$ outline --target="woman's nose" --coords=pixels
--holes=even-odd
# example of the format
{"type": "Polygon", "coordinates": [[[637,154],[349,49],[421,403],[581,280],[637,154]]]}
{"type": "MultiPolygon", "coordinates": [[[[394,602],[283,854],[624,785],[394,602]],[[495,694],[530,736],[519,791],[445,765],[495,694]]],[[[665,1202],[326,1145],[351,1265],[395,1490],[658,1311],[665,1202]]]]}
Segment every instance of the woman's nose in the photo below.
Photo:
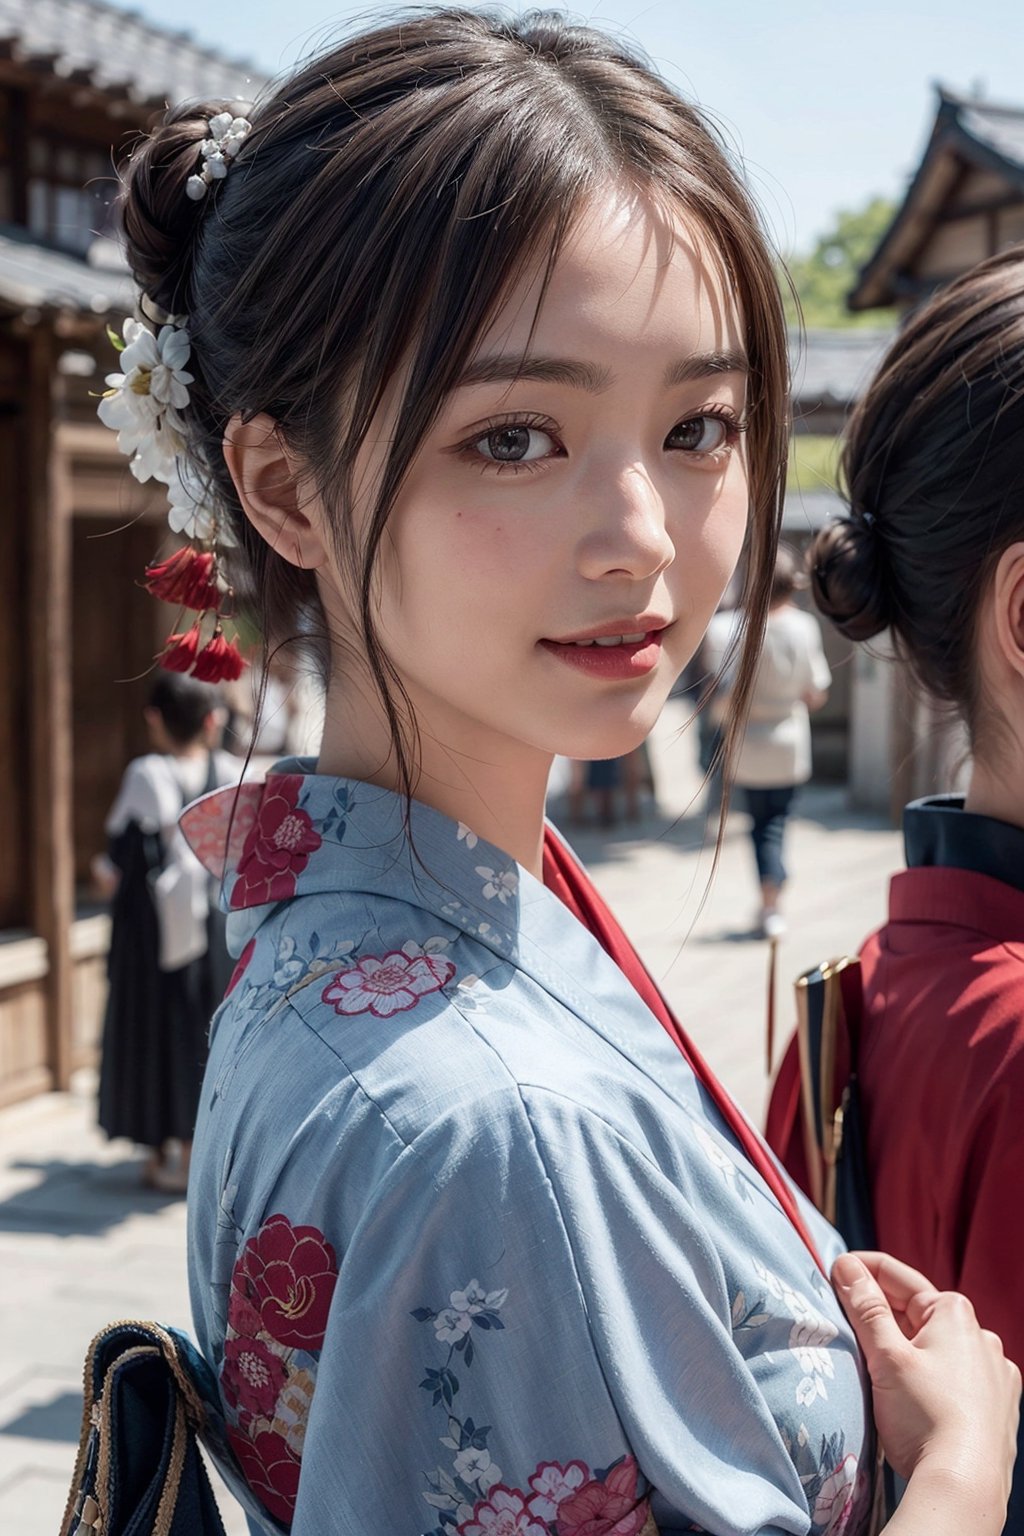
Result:
{"type": "Polygon", "coordinates": [[[675,552],[666,524],[666,509],[662,497],[643,465],[632,464],[595,482],[587,498],[590,505],[584,516],[585,530],[579,545],[580,570],[587,578],[596,580],[616,576],[627,576],[634,580],[648,579],[660,573],[671,561],[675,552]]]}

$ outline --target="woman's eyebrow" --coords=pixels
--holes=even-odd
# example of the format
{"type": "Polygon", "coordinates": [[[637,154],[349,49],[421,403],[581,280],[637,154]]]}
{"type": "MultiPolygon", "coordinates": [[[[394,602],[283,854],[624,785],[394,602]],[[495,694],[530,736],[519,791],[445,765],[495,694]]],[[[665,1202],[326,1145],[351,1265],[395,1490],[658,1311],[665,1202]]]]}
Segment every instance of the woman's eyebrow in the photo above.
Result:
{"type": "MultiPolygon", "coordinates": [[[[612,370],[582,361],[516,354],[497,354],[478,357],[470,362],[459,377],[456,388],[489,383],[510,383],[526,380],[563,384],[592,393],[601,393],[614,381],[612,370]]],[[[747,358],[740,352],[717,350],[692,354],[668,367],[664,381],[667,388],[724,373],[745,374],[748,370],[747,358]]]]}

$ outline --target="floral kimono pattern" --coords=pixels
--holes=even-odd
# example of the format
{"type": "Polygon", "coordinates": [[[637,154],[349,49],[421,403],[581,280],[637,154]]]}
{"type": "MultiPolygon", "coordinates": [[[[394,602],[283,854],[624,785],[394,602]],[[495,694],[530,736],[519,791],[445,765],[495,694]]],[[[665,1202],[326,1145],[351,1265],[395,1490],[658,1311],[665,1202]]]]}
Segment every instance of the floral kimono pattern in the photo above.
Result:
{"type": "MultiPolygon", "coordinates": [[[[183,830],[221,881],[237,969],[217,1016],[193,1158],[189,1272],[197,1334],[219,1382],[233,1460],[223,1471],[248,1497],[256,1529],[308,1536],[666,1536],[686,1531],[726,1536],[863,1536],[874,1451],[859,1353],[826,1279],[673,1044],[603,949],[550,892],[468,828],[414,804],[412,854],[398,797],[370,786],[316,775],[294,761],[259,786],[209,797],[185,814],[183,830]]],[[[835,1235],[809,1210],[804,1213],[826,1264],[839,1249],[835,1235]]]]}

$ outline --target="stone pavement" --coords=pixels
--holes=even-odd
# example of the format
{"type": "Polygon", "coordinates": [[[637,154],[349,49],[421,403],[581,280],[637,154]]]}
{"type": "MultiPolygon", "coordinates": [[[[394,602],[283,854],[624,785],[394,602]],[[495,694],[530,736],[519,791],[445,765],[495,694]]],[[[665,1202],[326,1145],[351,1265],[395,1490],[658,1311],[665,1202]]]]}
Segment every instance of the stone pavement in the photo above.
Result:
{"type": "MultiPolygon", "coordinates": [[[[94,1129],[92,1075],[84,1073],[71,1094],[45,1096],[0,1112],[0,1531],[25,1536],[57,1536],[79,1431],[82,1363],[88,1341],[100,1326],[117,1317],[147,1316],[187,1326],[184,1202],[140,1189],[137,1157],[127,1143],[106,1143],[94,1129]]],[[[754,1118],[760,1120],[764,1099],[763,1034],[767,946],[749,937],[757,902],[752,856],[742,814],[730,819],[714,884],[708,894],[714,838],[700,809],[691,732],[678,733],[686,714],[672,701],[651,740],[662,812],[627,828],[579,830],[572,840],[710,1063],[754,1118]]],[[[791,1018],[789,982],[799,969],[854,946],[884,915],[886,876],[901,864],[900,837],[875,817],[846,810],[843,790],[816,786],[805,791],[789,835],[789,933],[780,946],[779,1014],[785,1032],[791,1018]]],[[[245,1522],[224,1500],[228,1536],[244,1536],[245,1522]]]]}

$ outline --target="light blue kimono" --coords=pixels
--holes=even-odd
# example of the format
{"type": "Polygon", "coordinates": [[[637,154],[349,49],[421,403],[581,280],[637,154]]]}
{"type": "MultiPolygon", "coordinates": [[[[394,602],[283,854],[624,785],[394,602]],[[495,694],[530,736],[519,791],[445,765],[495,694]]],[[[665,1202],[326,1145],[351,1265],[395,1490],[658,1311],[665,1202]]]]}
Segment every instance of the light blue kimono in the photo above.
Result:
{"type": "MultiPolygon", "coordinates": [[[[236,978],[216,1021],[192,1163],[189,1273],[198,1340],[219,1378],[232,1445],[262,1508],[297,1536],[633,1536],[685,1532],[858,1534],[866,1521],[874,1456],[862,1364],[839,1306],[805,1246],[666,1033],[601,946],[556,897],[496,848],[432,810],[413,804],[409,844],[400,799],[372,786],[313,774],[298,761],[238,795],[225,869],[222,861],[231,791],[212,795],[185,814],[185,833],[209,867],[223,871],[236,978]]],[[[835,1233],[804,1207],[826,1265],[839,1249],[835,1233]]]]}

